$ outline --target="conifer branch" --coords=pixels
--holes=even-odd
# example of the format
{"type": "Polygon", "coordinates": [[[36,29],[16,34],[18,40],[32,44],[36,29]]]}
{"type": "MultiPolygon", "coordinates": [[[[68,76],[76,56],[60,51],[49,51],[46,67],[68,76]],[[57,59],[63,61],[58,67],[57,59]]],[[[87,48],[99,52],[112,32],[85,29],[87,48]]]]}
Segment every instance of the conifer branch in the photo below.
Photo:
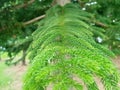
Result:
{"type": "MultiPolygon", "coordinates": [[[[39,20],[44,18],[45,16],[46,15],[42,15],[40,16],[39,16],[35,18],[33,18],[33,19],[22,23],[23,26],[25,26],[35,22],[39,20]]],[[[99,26],[103,28],[108,28],[108,26],[103,23],[98,21],[94,21],[95,25],[99,26]]],[[[0,32],[8,28],[3,27],[5,28],[0,28],[0,32]]]]}
{"type": "MultiPolygon", "coordinates": [[[[82,79],[88,90],[98,90],[99,88],[96,81],[94,80],[94,76],[96,76],[100,78],[106,90],[110,88],[113,88],[114,90],[118,90],[118,82],[119,76],[118,72],[114,66],[111,62],[110,59],[111,56],[114,56],[113,53],[101,45],[96,43],[93,37],[95,35],[94,33],[97,29],[93,28],[93,25],[91,28],[90,24],[86,23],[85,20],[89,20],[90,18],[86,16],[85,17],[85,12],[81,10],[73,4],[68,4],[61,8],[59,7],[61,6],[56,6],[50,9],[49,10],[44,20],[44,25],[43,25],[39,28],[32,34],[33,40],[31,44],[30,51],[30,58],[33,62],[26,75],[26,79],[25,77],[24,82],[23,90],[43,90],[48,88],[50,84],[54,85],[55,86],[51,89],[58,90],[71,90],[69,89],[74,88],[77,90],[83,90],[85,86],[81,84],[74,80],[75,75],[78,79],[82,79]],[[64,8],[65,12],[62,12],[64,8]],[[74,10],[74,15],[73,13],[74,10]]],[[[102,34],[102,31],[98,33],[102,34]]],[[[102,26],[100,23],[97,24],[102,26]]],[[[96,23],[91,21],[91,23],[96,23]]]]}

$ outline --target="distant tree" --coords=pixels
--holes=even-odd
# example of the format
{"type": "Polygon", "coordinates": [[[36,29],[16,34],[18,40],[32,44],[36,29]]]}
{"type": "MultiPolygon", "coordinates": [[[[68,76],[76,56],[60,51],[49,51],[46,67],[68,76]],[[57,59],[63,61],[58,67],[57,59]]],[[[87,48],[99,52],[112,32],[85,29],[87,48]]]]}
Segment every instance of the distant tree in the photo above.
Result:
{"type": "MultiPolygon", "coordinates": [[[[32,41],[32,37],[31,36],[32,32],[36,30],[37,26],[35,22],[43,18],[45,16],[43,15],[45,12],[50,6],[49,2],[51,2],[51,0],[48,0],[46,4],[46,1],[40,1],[32,0],[28,1],[22,0],[14,0],[16,1],[10,0],[2,0],[0,6],[0,46],[6,49],[6,52],[8,52],[8,57],[9,55],[10,59],[6,60],[6,64],[10,65],[11,64],[15,64],[15,66],[18,62],[22,61],[26,61],[24,60],[22,60],[25,55],[21,56],[21,58],[17,60],[14,61],[14,59],[18,53],[20,53],[22,51],[26,52],[27,48],[28,48],[31,41],[32,41]],[[42,4],[43,3],[45,4],[42,4]]],[[[25,62],[23,62],[24,65],[25,62]]]]}

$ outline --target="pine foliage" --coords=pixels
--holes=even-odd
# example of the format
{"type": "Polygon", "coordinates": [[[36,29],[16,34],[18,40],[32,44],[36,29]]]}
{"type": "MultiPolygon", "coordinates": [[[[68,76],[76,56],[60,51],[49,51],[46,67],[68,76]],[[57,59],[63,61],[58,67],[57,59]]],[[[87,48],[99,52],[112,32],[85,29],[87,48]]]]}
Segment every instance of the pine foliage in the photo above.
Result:
{"type": "Polygon", "coordinates": [[[100,78],[106,90],[116,90],[120,89],[118,87],[119,75],[116,69],[112,63],[109,57],[114,55],[110,52],[110,51],[95,42],[93,36],[94,36],[93,31],[95,31],[95,29],[84,21],[89,18],[90,15],[81,10],[77,6],[70,4],[68,4],[63,7],[59,6],[56,6],[47,11],[46,17],[43,21],[39,23],[39,27],[38,28],[33,34],[33,41],[31,47],[30,46],[31,52],[32,65],[29,69],[26,76],[24,83],[24,90],[46,90],[46,89],[50,84],[53,86],[52,90],[69,90],[73,88],[75,88],[75,90],[84,90],[84,85],[89,90],[99,90],[98,86],[95,81],[95,77],[96,77],[100,78]],[[80,81],[74,80],[75,77],[80,79],[82,83],[78,82],[80,81]]]}

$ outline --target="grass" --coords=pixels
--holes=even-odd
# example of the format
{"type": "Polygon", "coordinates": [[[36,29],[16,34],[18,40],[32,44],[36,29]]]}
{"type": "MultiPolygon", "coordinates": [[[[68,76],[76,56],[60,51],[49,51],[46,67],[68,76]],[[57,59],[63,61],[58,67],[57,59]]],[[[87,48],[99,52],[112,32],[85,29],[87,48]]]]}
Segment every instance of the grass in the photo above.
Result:
{"type": "Polygon", "coordinates": [[[4,71],[9,67],[7,66],[2,62],[0,62],[0,89],[4,87],[5,87],[11,83],[12,79],[12,77],[11,76],[7,74],[8,73],[4,71]]]}

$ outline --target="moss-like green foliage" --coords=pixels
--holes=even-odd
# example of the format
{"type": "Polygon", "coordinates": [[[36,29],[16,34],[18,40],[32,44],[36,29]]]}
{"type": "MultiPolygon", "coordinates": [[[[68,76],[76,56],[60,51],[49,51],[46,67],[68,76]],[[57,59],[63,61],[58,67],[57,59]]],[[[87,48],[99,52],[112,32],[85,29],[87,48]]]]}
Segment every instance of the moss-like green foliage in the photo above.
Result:
{"type": "Polygon", "coordinates": [[[99,77],[104,86],[106,90],[118,90],[118,86],[117,86],[119,78],[119,75],[116,69],[110,60],[109,57],[114,55],[111,52],[102,46],[96,43],[93,38],[93,31],[95,31],[95,29],[88,25],[85,21],[86,18],[89,18],[89,15],[80,10],[78,7],[71,4],[67,5],[63,7],[59,6],[56,6],[47,11],[46,17],[40,24],[39,28],[34,32],[33,37],[33,42],[31,46],[31,57],[33,60],[32,66],[29,69],[26,76],[24,83],[24,90],[46,90],[46,89],[50,83],[53,87],[53,90],[71,90],[69,89],[74,88],[77,90],[84,90],[84,86],[86,86],[88,90],[97,90],[99,89],[95,81],[95,77],[99,77]],[[73,78],[78,78],[81,80],[76,80],[73,78]]]}

